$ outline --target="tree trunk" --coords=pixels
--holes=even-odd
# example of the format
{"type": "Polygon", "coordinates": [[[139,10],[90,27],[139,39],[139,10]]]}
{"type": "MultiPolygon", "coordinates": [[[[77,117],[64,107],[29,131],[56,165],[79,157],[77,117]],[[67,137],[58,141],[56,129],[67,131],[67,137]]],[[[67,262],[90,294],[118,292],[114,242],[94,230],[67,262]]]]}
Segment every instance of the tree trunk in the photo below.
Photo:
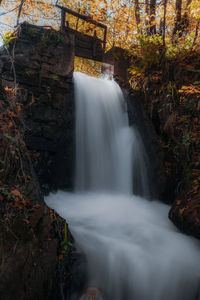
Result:
{"type": "Polygon", "coordinates": [[[174,40],[176,33],[181,30],[181,18],[182,4],[182,0],[176,0],[176,11],[175,24],[174,26],[172,39],[174,40]]]}
{"type": "Polygon", "coordinates": [[[186,7],[184,14],[182,18],[181,25],[182,33],[181,33],[182,35],[185,30],[186,32],[189,26],[190,21],[188,15],[188,13],[189,7],[192,2],[192,0],[187,0],[186,7]]]}
{"type": "Polygon", "coordinates": [[[187,0],[186,8],[188,8],[188,7],[192,2],[192,0],[187,0]]]}
{"type": "Polygon", "coordinates": [[[21,0],[21,2],[18,12],[17,21],[16,26],[20,25],[19,24],[19,22],[20,18],[23,5],[24,4],[26,0],[21,0]]]}
{"type": "Polygon", "coordinates": [[[192,47],[194,47],[198,37],[200,23],[200,19],[199,21],[198,19],[195,31],[195,34],[193,42],[192,47]]]}
{"type": "Polygon", "coordinates": [[[156,34],[156,26],[155,22],[156,6],[156,0],[150,0],[150,33],[151,35],[156,34]]]}
{"type": "Polygon", "coordinates": [[[145,24],[146,32],[149,36],[150,30],[149,32],[149,27],[150,23],[149,22],[150,18],[149,7],[149,0],[145,0],[145,24]]]}
{"type": "Polygon", "coordinates": [[[138,0],[135,0],[135,14],[137,29],[138,34],[140,31],[140,17],[139,4],[138,0]]]}
{"type": "Polygon", "coordinates": [[[166,30],[166,18],[167,4],[167,0],[163,0],[164,13],[163,16],[162,31],[163,46],[165,46],[165,42],[166,30]]]}

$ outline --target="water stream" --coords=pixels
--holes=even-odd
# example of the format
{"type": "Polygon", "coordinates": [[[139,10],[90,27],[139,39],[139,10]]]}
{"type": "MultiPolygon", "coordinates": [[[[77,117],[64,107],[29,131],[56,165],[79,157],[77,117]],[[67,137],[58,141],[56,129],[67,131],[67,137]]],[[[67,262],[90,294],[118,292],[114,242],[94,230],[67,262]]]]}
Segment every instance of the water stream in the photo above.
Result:
{"type": "Polygon", "coordinates": [[[46,198],[47,204],[56,210],[68,222],[78,248],[87,254],[89,279],[88,286],[97,288],[103,292],[105,300],[200,300],[199,288],[200,280],[200,243],[195,239],[182,234],[173,225],[168,219],[169,206],[156,201],[149,201],[149,187],[147,171],[148,161],[142,141],[136,128],[129,128],[125,101],[120,87],[112,80],[93,78],[80,73],[74,73],[76,108],[76,184],[74,193],[68,193],[61,191],[46,198]]]}

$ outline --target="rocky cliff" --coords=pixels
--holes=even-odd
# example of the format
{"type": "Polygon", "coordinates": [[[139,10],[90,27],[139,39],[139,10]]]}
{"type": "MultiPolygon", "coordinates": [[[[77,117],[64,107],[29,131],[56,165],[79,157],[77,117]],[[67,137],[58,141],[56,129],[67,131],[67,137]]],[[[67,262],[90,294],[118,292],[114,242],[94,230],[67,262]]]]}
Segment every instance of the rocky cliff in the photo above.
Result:
{"type": "Polygon", "coordinates": [[[1,130],[0,141],[1,145],[0,206],[1,210],[0,231],[0,295],[3,300],[12,299],[14,294],[15,299],[62,299],[62,294],[69,294],[69,282],[73,276],[73,266],[78,254],[70,254],[74,250],[69,245],[70,233],[66,242],[66,229],[65,222],[45,205],[43,195],[59,188],[72,189],[73,185],[74,157],[74,110],[72,73],[73,75],[73,49],[72,45],[73,39],[51,29],[42,28],[23,23],[6,41],[6,46],[0,52],[1,89],[0,108],[0,122],[1,130]]]}
{"type": "Polygon", "coordinates": [[[200,145],[200,121],[199,117],[200,105],[200,81],[199,70],[200,66],[198,53],[192,52],[184,56],[172,59],[165,59],[165,62],[159,65],[154,65],[142,75],[137,77],[137,73],[132,79],[137,88],[143,95],[144,109],[148,118],[153,125],[159,143],[162,150],[162,161],[164,162],[166,177],[166,187],[164,193],[165,201],[173,205],[169,213],[169,217],[176,226],[184,232],[199,238],[200,236],[200,159],[199,155],[200,145]]]}
{"type": "Polygon", "coordinates": [[[46,192],[53,189],[62,188],[72,188],[73,184],[74,144],[74,109],[72,76],[73,72],[73,49],[71,37],[63,35],[53,30],[49,30],[24,23],[17,30],[14,37],[8,41],[7,51],[2,51],[0,56],[2,85],[12,87],[15,80],[17,83],[17,92],[20,96],[21,113],[23,117],[25,130],[24,131],[25,143],[31,154],[35,170],[39,180],[41,188],[46,192]]]}

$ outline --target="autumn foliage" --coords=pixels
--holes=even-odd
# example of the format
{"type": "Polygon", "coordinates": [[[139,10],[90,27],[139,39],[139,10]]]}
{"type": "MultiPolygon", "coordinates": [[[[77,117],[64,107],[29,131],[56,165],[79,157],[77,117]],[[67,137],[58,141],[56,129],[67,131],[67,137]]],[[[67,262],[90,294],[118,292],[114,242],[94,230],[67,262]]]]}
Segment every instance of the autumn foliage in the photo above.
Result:
{"type": "MultiPolygon", "coordinates": [[[[45,1],[21,0],[10,1],[2,0],[1,7],[5,12],[11,12],[1,16],[2,22],[12,27],[23,20],[40,25],[47,25],[52,26],[58,29],[60,25],[60,11],[55,6],[56,3],[74,10],[108,26],[107,49],[111,48],[113,45],[128,49],[133,44],[137,45],[140,41],[137,35],[156,35],[161,37],[162,44],[171,47],[172,43],[175,47],[197,48],[199,40],[200,10],[200,2],[197,0],[164,0],[160,1],[152,0],[122,1],[116,0],[112,1],[108,0],[82,0],[78,1],[70,0],[63,0],[57,1],[53,0],[45,1]]],[[[68,15],[67,18],[70,27],[89,34],[94,32],[95,26],[82,21],[75,17],[68,15]]],[[[101,28],[96,32],[99,37],[102,35],[101,28]]]]}

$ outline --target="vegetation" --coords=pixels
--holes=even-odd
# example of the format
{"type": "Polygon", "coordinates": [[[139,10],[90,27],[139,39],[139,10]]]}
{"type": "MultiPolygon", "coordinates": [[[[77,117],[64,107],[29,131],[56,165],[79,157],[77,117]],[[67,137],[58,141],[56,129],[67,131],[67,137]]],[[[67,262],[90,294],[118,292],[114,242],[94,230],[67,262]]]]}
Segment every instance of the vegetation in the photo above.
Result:
{"type": "MultiPolygon", "coordinates": [[[[51,26],[57,29],[60,27],[60,11],[55,4],[69,8],[77,12],[88,16],[88,18],[102,23],[108,26],[107,39],[107,50],[115,46],[128,49],[130,56],[138,57],[142,59],[139,69],[133,69],[132,74],[144,72],[153,66],[163,63],[163,57],[174,58],[187,55],[187,53],[193,51],[198,52],[200,49],[199,38],[200,16],[200,2],[197,0],[150,0],[121,1],[117,0],[112,1],[108,0],[82,0],[78,1],[70,0],[49,0],[43,1],[21,0],[10,1],[2,0],[0,4],[3,11],[0,20],[2,22],[2,30],[8,31],[6,26],[12,27],[25,20],[34,24],[51,26]]],[[[103,39],[103,30],[98,28],[94,25],[83,21],[74,16],[67,14],[66,20],[71,28],[90,35],[96,34],[99,38],[103,39]]],[[[94,67],[91,63],[87,62],[88,68],[91,73],[94,67]]],[[[9,43],[7,34],[5,38],[5,44],[9,43]]],[[[81,62],[82,68],[86,68],[86,63],[81,62]]],[[[97,64],[97,74],[99,67],[97,64]]]]}
{"type": "MultiPolygon", "coordinates": [[[[5,10],[1,17],[9,26],[13,26],[19,23],[19,21],[26,20],[32,23],[39,23],[42,25],[50,25],[59,29],[60,23],[60,12],[55,6],[56,3],[74,10],[80,13],[85,14],[90,18],[103,23],[108,26],[108,49],[114,45],[124,48],[128,48],[133,44],[137,44],[141,41],[137,35],[150,36],[157,35],[161,37],[163,46],[179,48],[185,47],[198,48],[200,19],[200,4],[198,0],[152,0],[122,1],[116,0],[112,1],[106,0],[82,0],[78,1],[70,0],[65,0],[57,1],[53,0],[45,1],[19,0],[11,1],[1,0],[1,8],[5,10]]],[[[79,21],[73,16],[67,16],[69,26],[82,32],[93,33],[95,26],[86,24],[85,22],[79,21]]],[[[102,35],[101,29],[97,34],[102,35]]]]}

